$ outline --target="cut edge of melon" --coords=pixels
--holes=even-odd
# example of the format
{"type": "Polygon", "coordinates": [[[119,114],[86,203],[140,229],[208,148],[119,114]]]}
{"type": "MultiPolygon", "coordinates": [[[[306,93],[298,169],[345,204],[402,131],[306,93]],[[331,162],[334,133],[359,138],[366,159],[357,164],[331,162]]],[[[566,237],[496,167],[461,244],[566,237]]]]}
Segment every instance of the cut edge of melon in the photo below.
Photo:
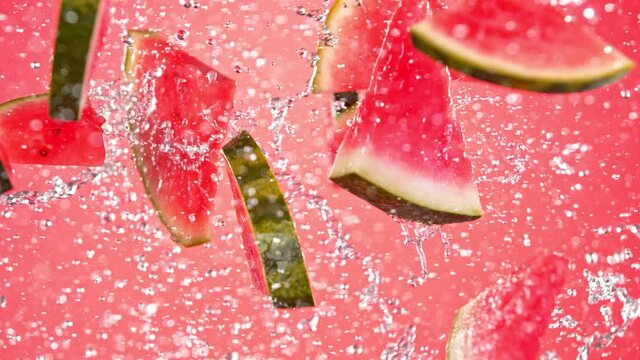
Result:
{"type": "Polygon", "coordinates": [[[160,209],[166,207],[166,204],[161,204],[149,185],[147,177],[142,174],[146,174],[145,167],[139,150],[136,145],[132,143],[133,157],[140,176],[142,180],[145,191],[159,219],[171,235],[174,242],[187,248],[197,246],[209,242],[211,238],[211,233],[194,236],[188,235],[179,230],[178,226],[172,223],[169,219],[160,209]]]}
{"type": "MultiPolygon", "coordinates": [[[[329,55],[333,52],[333,47],[325,46],[318,44],[317,52],[318,60],[314,69],[312,84],[312,92],[316,94],[324,93],[330,91],[333,84],[330,73],[331,73],[331,67],[333,64],[334,57],[329,55]]],[[[325,29],[330,29],[344,23],[343,19],[348,18],[355,12],[348,7],[344,8],[342,0],[335,0],[332,6],[326,16],[325,25],[325,29]]]]}
{"type": "Polygon", "coordinates": [[[128,80],[133,76],[131,66],[134,62],[136,54],[137,43],[142,39],[154,37],[155,38],[161,38],[161,36],[156,32],[144,29],[128,29],[127,32],[127,36],[131,38],[131,44],[126,44],[125,47],[124,60],[123,58],[122,69],[123,73],[128,80]]]}
{"type": "Polygon", "coordinates": [[[475,299],[466,304],[456,313],[446,347],[446,360],[461,360],[465,359],[465,348],[468,347],[467,338],[465,335],[467,329],[466,325],[468,313],[470,312],[472,307],[476,300],[475,299]]]}
{"type": "Polygon", "coordinates": [[[470,183],[462,187],[447,185],[416,176],[391,161],[369,155],[372,151],[366,147],[353,149],[345,149],[343,145],[339,150],[329,177],[334,182],[392,215],[411,220],[431,224],[443,224],[475,220],[482,217],[483,213],[475,183],[470,183]]]}
{"type": "Polygon", "coordinates": [[[258,250],[257,252],[260,258],[260,269],[263,276],[262,280],[266,286],[267,295],[270,299],[273,305],[278,308],[294,308],[315,306],[315,301],[311,285],[311,280],[308,273],[304,255],[295,226],[295,222],[292,217],[282,189],[273,172],[260,146],[248,131],[243,131],[223,146],[222,153],[227,165],[229,180],[238,192],[239,199],[233,200],[241,202],[247,218],[248,224],[251,228],[254,245],[258,250]],[[260,247],[253,222],[251,218],[251,213],[247,207],[246,199],[243,194],[243,190],[238,182],[230,159],[231,153],[242,140],[248,140],[253,148],[261,154],[258,157],[266,163],[268,167],[268,176],[274,180],[271,184],[276,188],[285,205],[287,212],[282,218],[288,217],[292,227],[292,232],[295,237],[299,252],[299,260],[304,270],[304,284],[307,288],[308,292],[302,303],[294,305],[288,302],[288,299],[284,299],[274,296],[272,286],[269,282],[269,278],[263,263],[262,254],[259,249],[260,247]]]}
{"type": "Polygon", "coordinates": [[[15,107],[25,103],[37,100],[47,99],[50,93],[39,93],[41,94],[36,94],[10,100],[1,104],[0,105],[0,112],[8,111],[15,107]]]}
{"type": "Polygon", "coordinates": [[[533,91],[555,93],[563,93],[587,90],[596,88],[614,81],[623,76],[634,67],[635,63],[618,50],[612,47],[616,60],[612,63],[594,67],[571,70],[566,69],[554,70],[537,69],[533,71],[530,67],[483,54],[470,49],[463,43],[439,31],[432,25],[430,20],[425,20],[412,26],[410,30],[413,43],[416,48],[428,55],[450,67],[482,80],[514,88],[533,91]]]}

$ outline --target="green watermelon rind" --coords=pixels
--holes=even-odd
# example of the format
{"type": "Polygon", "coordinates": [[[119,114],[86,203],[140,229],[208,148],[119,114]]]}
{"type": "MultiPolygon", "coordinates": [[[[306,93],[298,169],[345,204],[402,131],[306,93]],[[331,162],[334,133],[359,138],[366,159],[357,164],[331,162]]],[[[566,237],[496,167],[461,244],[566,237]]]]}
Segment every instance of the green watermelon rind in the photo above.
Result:
{"type": "Polygon", "coordinates": [[[330,174],[331,180],[355,195],[366,200],[373,205],[389,214],[405,219],[426,224],[443,224],[472,221],[482,217],[483,213],[476,188],[474,183],[466,184],[466,188],[455,186],[450,186],[445,190],[446,184],[433,180],[431,189],[427,189],[431,180],[426,178],[418,178],[409,174],[389,160],[383,160],[367,155],[369,149],[350,149],[346,150],[341,147],[330,174]],[[422,190],[415,187],[416,185],[426,187],[422,190]],[[452,199],[458,200],[456,204],[452,204],[452,199]]]}
{"type": "Polygon", "coordinates": [[[53,59],[52,72],[50,87],[50,104],[49,109],[50,117],[63,120],[79,120],[86,93],[87,82],[93,54],[91,52],[94,42],[101,39],[93,39],[100,30],[107,6],[108,0],[63,0],[61,5],[53,59]],[[77,17],[77,22],[71,23],[66,20],[66,15],[71,12],[75,13],[77,17]]]}
{"type": "MultiPolygon", "coordinates": [[[[197,246],[208,242],[211,237],[210,233],[194,236],[186,234],[173,224],[169,217],[160,210],[165,207],[159,200],[149,183],[149,179],[145,176],[146,171],[143,157],[135,141],[131,141],[131,145],[134,162],[142,180],[145,191],[160,221],[167,229],[175,242],[187,248],[197,246]]],[[[125,47],[125,57],[123,63],[123,69],[125,76],[129,76],[129,80],[132,74],[130,73],[137,40],[142,37],[162,37],[155,32],[144,30],[129,30],[128,34],[132,39],[132,43],[125,47]]],[[[135,123],[130,120],[129,125],[129,133],[133,134],[137,131],[135,123]]]]}
{"type": "Polygon", "coordinates": [[[261,260],[261,268],[273,306],[280,308],[294,308],[314,305],[312,292],[296,230],[281,189],[266,159],[259,146],[248,132],[244,131],[222,148],[231,175],[230,179],[242,195],[243,210],[248,214],[249,222],[261,260]],[[256,158],[246,159],[249,150],[256,158]],[[275,283],[289,285],[276,288],[275,283]],[[250,190],[252,194],[250,199],[245,195],[250,190]],[[249,199],[256,200],[250,206],[249,199]],[[278,242],[273,241],[277,237],[278,242]]]}
{"type": "Polygon", "coordinates": [[[23,97],[19,98],[13,99],[4,103],[0,104],[0,113],[1,113],[5,112],[18,105],[20,105],[27,102],[44,99],[45,98],[49,96],[49,93],[42,93],[40,94],[36,94],[23,97]]]}
{"type": "Polygon", "coordinates": [[[5,167],[0,160],[0,194],[2,194],[12,189],[13,187],[10,180],[7,169],[5,167]]]}
{"type": "Polygon", "coordinates": [[[349,91],[347,92],[340,92],[334,93],[334,100],[331,107],[332,111],[332,115],[334,120],[335,125],[339,128],[346,126],[346,122],[350,119],[354,118],[356,114],[360,104],[361,99],[361,95],[356,91],[349,91]],[[337,109],[336,103],[342,99],[346,99],[345,104],[344,102],[344,108],[337,109]]]}
{"type": "Polygon", "coordinates": [[[478,79],[513,88],[532,91],[550,93],[565,93],[583,91],[596,88],[612,82],[622,77],[633,68],[635,64],[620,52],[614,49],[617,55],[618,62],[600,71],[589,73],[567,75],[566,69],[556,71],[550,70],[544,75],[533,71],[524,64],[516,64],[490,57],[473,51],[449,36],[443,35],[432,26],[428,19],[412,26],[410,30],[413,43],[417,49],[448,66],[478,79]]]}

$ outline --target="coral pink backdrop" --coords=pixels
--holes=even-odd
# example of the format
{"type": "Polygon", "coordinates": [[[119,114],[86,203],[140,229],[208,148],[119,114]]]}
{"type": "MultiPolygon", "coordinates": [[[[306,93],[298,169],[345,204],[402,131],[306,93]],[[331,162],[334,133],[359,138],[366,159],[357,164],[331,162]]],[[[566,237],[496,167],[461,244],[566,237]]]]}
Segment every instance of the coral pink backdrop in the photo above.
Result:
{"type": "MultiPolygon", "coordinates": [[[[413,358],[444,358],[445,341],[456,310],[513,268],[545,249],[565,253],[573,268],[544,341],[541,357],[574,359],[588,340],[607,343],[603,350],[590,346],[589,358],[635,359],[640,349],[640,322],[622,318],[622,300],[611,294],[627,292],[629,300],[640,298],[640,200],[640,72],[635,70],[619,82],[603,89],[570,95],[541,95],[516,91],[463,79],[454,81],[453,94],[487,215],[474,223],[446,226],[423,242],[429,275],[419,287],[409,282],[422,270],[414,243],[406,243],[399,224],[326,180],[330,162],[326,149],[329,97],[323,96],[296,97],[306,89],[320,24],[313,17],[326,8],[322,0],[200,1],[112,0],[114,11],[91,98],[109,120],[106,128],[110,157],[107,167],[87,174],[86,169],[14,166],[17,190],[47,191],[26,196],[38,204],[0,204],[0,359],[273,358],[377,358],[404,354],[413,358]],[[291,311],[273,310],[267,300],[252,288],[226,179],[219,185],[217,238],[204,246],[184,250],[173,244],[149,205],[129,153],[122,125],[122,96],[118,96],[124,29],[149,28],[163,32],[193,54],[238,81],[236,125],[252,129],[274,162],[287,159],[286,171],[278,170],[300,233],[318,306],[291,311]],[[272,146],[276,134],[266,129],[284,105],[281,152],[272,146]],[[75,178],[94,179],[78,187],[64,187],[62,182],[75,178]],[[612,328],[626,330],[607,338],[612,328]]],[[[60,1],[4,0],[0,3],[0,102],[47,90],[56,14],[60,1]]],[[[589,0],[561,2],[568,13],[589,19],[596,31],[640,64],[640,1],[589,0]]]]}

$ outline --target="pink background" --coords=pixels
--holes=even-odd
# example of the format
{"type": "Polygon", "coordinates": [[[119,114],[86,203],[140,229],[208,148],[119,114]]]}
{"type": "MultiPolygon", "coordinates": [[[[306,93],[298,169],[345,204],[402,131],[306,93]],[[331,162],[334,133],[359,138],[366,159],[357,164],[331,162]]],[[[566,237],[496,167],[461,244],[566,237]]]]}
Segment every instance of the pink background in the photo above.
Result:
{"type": "MultiPolygon", "coordinates": [[[[325,177],[330,164],[326,149],[329,96],[310,96],[294,101],[284,120],[291,134],[284,139],[279,156],[270,145],[275,135],[265,129],[273,121],[268,107],[269,99],[302,93],[311,75],[310,59],[317,43],[318,22],[296,9],[322,10],[326,4],[320,0],[200,1],[200,8],[182,6],[183,1],[113,1],[114,12],[96,80],[94,100],[108,118],[109,170],[71,196],[36,205],[0,205],[0,297],[0,359],[35,358],[225,358],[376,358],[415,325],[415,338],[405,344],[415,358],[443,358],[446,337],[456,310],[501,276],[544,249],[561,252],[570,259],[573,268],[553,322],[569,314],[577,326],[549,329],[540,355],[576,359],[578,350],[591,335],[608,331],[600,306],[612,306],[612,324],[622,324],[619,300],[588,304],[588,285],[583,272],[623,275],[620,285],[634,298],[640,298],[639,229],[640,168],[640,71],[607,88],[573,95],[536,95],[463,80],[454,83],[453,92],[466,136],[468,156],[472,159],[486,215],[474,223],[447,226],[424,243],[430,276],[422,286],[412,287],[407,280],[421,271],[414,245],[404,245],[399,225],[382,213],[329,183],[325,177]],[[276,312],[252,287],[226,180],[219,186],[217,238],[204,246],[184,250],[174,245],[154,215],[129,155],[120,110],[107,112],[109,92],[118,90],[119,69],[123,51],[122,36],[125,28],[152,28],[174,38],[179,30],[189,31],[183,47],[238,82],[236,127],[251,128],[272,159],[287,158],[289,169],[278,174],[291,200],[318,307],[276,312]],[[338,226],[357,257],[343,260],[336,252],[336,237],[327,234],[338,226]],[[325,221],[316,204],[326,199],[334,214],[325,221]],[[626,250],[632,257],[618,263],[614,255],[626,250]],[[442,237],[451,241],[451,255],[446,257],[442,237]]],[[[57,1],[5,0],[0,3],[0,102],[47,90],[57,1]]],[[[585,8],[594,8],[596,16],[591,21],[597,32],[640,64],[640,0],[571,2],[564,10],[581,17],[585,8]]],[[[14,180],[19,191],[52,189],[55,175],[67,181],[85,169],[16,166],[14,180]]],[[[604,350],[591,352],[592,358],[636,358],[640,347],[640,323],[636,321],[604,350]]]]}

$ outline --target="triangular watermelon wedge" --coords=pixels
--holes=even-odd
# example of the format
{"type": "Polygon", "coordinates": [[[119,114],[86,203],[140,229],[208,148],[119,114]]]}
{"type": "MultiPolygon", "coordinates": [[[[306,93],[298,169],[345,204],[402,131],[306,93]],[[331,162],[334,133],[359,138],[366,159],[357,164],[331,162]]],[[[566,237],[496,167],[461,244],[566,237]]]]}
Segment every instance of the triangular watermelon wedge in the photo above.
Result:
{"type": "Polygon", "coordinates": [[[480,79],[511,87],[542,92],[571,92],[595,88],[611,82],[626,74],[634,65],[630,59],[605,41],[578,19],[567,18],[555,7],[539,0],[465,0],[450,5],[447,9],[436,11],[411,29],[414,44],[421,50],[451,67],[480,79]]]}
{"type": "Polygon", "coordinates": [[[426,9],[421,1],[405,1],[395,14],[374,73],[374,79],[358,111],[354,126],[350,128],[338,152],[330,176],[334,182],[388,213],[405,219],[432,224],[440,224],[472,220],[482,216],[482,211],[470,163],[465,156],[461,128],[452,110],[449,94],[449,77],[445,68],[413,48],[408,30],[409,26],[422,19],[426,9]]]}
{"type": "Polygon", "coordinates": [[[558,255],[547,255],[537,259],[524,268],[512,274],[499,284],[487,289],[459,310],[454,322],[447,347],[447,360],[480,360],[489,359],[534,360],[539,350],[541,338],[545,332],[555,304],[555,299],[562,289],[567,271],[567,261],[558,255]]]}
{"type": "Polygon", "coordinates": [[[234,81],[181,50],[158,35],[147,31],[130,31],[131,43],[127,49],[124,68],[126,76],[134,83],[134,92],[139,106],[131,125],[131,132],[134,157],[146,190],[160,218],[177,242],[184,246],[194,246],[209,241],[212,237],[212,221],[217,183],[220,174],[219,164],[221,146],[226,130],[228,113],[232,109],[235,86],[234,81]]]}

